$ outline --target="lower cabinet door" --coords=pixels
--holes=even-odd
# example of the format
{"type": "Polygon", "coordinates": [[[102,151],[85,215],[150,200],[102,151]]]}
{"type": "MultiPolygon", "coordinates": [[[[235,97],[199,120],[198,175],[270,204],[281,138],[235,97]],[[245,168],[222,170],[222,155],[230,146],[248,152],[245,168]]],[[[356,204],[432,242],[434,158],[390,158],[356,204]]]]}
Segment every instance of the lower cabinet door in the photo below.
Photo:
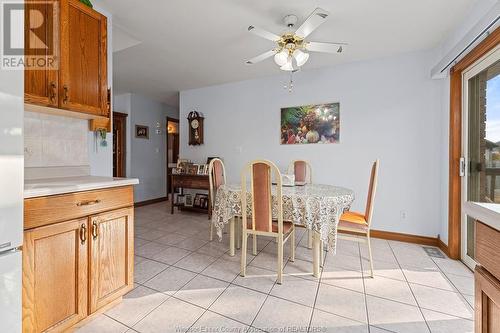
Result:
{"type": "Polygon", "coordinates": [[[63,331],[87,316],[87,295],[88,287],[87,283],[88,265],[88,220],[85,218],[32,229],[24,232],[23,257],[23,332],[42,332],[63,331]]]}
{"type": "Polygon", "coordinates": [[[134,255],[133,234],[134,224],[133,208],[125,208],[97,215],[91,216],[89,221],[90,233],[90,259],[89,263],[90,267],[89,281],[90,295],[89,305],[90,313],[92,313],[126,293],[133,288],[133,261],[134,255]]]}
{"type": "Polygon", "coordinates": [[[480,333],[500,333],[500,281],[488,272],[487,270],[480,266],[476,266],[475,273],[475,332],[480,333]]]}

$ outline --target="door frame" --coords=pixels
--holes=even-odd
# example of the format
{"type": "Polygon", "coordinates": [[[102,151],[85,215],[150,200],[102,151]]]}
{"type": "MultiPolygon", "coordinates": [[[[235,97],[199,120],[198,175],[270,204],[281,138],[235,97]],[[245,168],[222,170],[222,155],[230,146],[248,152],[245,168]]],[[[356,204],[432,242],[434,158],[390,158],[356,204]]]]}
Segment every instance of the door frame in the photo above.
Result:
{"type": "Polygon", "coordinates": [[[500,28],[497,28],[492,32],[463,58],[450,69],[450,113],[449,136],[449,185],[448,240],[448,254],[451,259],[461,259],[461,254],[462,230],[461,226],[462,222],[462,182],[460,174],[460,160],[462,156],[462,108],[463,98],[462,94],[463,82],[463,72],[493,49],[500,44],[500,28]]]}
{"type": "MultiPolygon", "coordinates": [[[[498,61],[499,61],[500,46],[499,44],[462,72],[462,91],[463,95],[462,110],[462,156],[466,162],[469,161],[469,152],[468,148],[469,132],[469,119],[468,108],[469,102],[468,85],[468,81],[472,78],[498,61]]],[[[468,266],[472,269],[475,267],[476,263],[474,259],[467,255],[466,243],[467,241],[467,232],[466,225],[467,221],[466,214],[462,212],[461,228],[461,255],[460,259],[468,266]]],[[[467,200],[469,168],[466,166],[463,178],[461,176],[462,186],[461,190],[463,194],[461,205],[463,205],[467,200]]]]}
{"type": "Polygon", "coordinates": [[[179,119],[167,116],[166,119],[166,123],[165,123],[167,128],[166,135],[166,147],[165,151],[166,157],[166,171],[165,169],[166,175],[166,198],[167,202],[169,198],[169,189],[170,191],[169,182],[169,178],[168,167],[169,163],[168,154],[168,122],[174,122],[178,124],[178,130],[180,130],[179,125],[180,127],[180,123],[179,119]]]}
{"type": "MultiPolygon", "coordinates": [[[[123,177],[126,177],[126,157],[127,151],[126,147],[127,133],[127,127],[126,120],[128,116],[128,114],[117,112],[113,112],[113,121],[112,132],[115,122],[115,118],[121,118],[122,120],[123,127],[122,128],[123,138],[121,146],[122,151],[121,158],[122,169],[123,177]]],[[[114,155],[113,157],[113,164],[114,162],[114,155]]]]}

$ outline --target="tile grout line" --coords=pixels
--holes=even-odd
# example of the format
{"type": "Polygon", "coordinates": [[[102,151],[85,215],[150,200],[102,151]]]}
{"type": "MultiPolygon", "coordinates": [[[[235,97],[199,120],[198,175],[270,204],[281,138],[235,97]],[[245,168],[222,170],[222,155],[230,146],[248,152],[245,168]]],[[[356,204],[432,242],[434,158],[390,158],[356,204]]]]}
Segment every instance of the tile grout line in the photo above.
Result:
{"type": "Polygon", "coordinates": [[[406,283],[411,292],[414,299],[416,303],[420,313],[428,329],[429,333],[432,332],[430,328],[429,324],[423,313],[422,308],[421,308],[419,303],[409,282],[403,269],[400,264],[398,259],[395,254],[393,249],[390,243],[389,242],[389,246],[391,250],[392,251],[398,265],[404,277],[405,277],[406,283]]]}
{"type": "MultiPolygon", "coordinates": [[[[445,271],[443,271],[439,265],[433,260],[435,259],[431,257],[431,260],[435,263],[439,270],[442,274],[453,286],[462,297],[465,301],[468,306],[474,311],[474,309],[470,303],[467,300],[464,295],[451,280],[448,276],[445,271]]],[[[450,274],[459,276],[464,277],[466,276],[463,276],[459,275],[450,273],[450,274]]],[[[474,296],[473,294],[472,296],[474,296]]]]}

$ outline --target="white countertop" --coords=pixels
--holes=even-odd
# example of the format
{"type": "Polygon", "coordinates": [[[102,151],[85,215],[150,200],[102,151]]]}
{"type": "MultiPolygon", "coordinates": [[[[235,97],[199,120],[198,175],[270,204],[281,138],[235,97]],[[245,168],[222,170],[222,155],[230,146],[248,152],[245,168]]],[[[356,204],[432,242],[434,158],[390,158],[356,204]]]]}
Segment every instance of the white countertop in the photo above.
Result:
{"type": "Polygon", "coordinates": [[[24,198],[29,198],[76,192],[93,190],[107,188],[139,184],[139,180],[135,178],[120,178],[91,176],[80,176],[78,177],[51,178],[43,179],[25,180],[24,189],[24,198]]]}
{"type": "Polygon", "coordinates": [[[499,231],[500,231],[500,204],[491,203],[466,202],[463,207],[464,212],[468,215],[477,220],[499,231]]]}

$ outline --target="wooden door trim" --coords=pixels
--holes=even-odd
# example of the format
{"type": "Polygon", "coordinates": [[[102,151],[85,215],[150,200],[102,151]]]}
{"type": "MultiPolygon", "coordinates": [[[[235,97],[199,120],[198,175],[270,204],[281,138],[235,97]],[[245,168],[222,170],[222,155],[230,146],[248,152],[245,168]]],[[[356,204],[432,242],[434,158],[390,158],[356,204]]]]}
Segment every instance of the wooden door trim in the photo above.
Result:
{"type": "Polygon", "coordinates": [[[497,28],[487,37],[450,69],[450,96],[449,151],[449,195],[448,244],[449,254],[452,259],[460,259],[461,255],[461,218],[462,214],[461,203],[461,188],[460,165],[460,159],[462,155],[462,75],[465,70],[488,53],[500,43],[500,28],[497,28]]]}
{"type": "Polygon", "coordinates": [[[128,116],[128,114],[118,112],[114,112],[112,113],[113,117],[113,128],[115,121],[115,117],[121,119],[122,123],[122,129],[121,127],[122,137],[121,146],[120,148],[122,152],[121,156],[122,174],[123,177],[126,177],[126,159],[127,149],[126,144],[127,136],[126,119],[128,116]]]}
{"type": "MultiPolygon", "coordinates": [[[[170,187],[168,183],[169,181],[168,166],[169,162],[168,157],[168,133],[167,131],[166,140],[166,152],[165,150],[166,156],[166,171],[165,169],[166,175],[166,201],[168,201],[170,187]]],[[[168,126],[168,122],[176,122],[179,126],[180,124],[180,123],[179,119],[167,116],[166,119],[166,126],[168,126]]]]}

